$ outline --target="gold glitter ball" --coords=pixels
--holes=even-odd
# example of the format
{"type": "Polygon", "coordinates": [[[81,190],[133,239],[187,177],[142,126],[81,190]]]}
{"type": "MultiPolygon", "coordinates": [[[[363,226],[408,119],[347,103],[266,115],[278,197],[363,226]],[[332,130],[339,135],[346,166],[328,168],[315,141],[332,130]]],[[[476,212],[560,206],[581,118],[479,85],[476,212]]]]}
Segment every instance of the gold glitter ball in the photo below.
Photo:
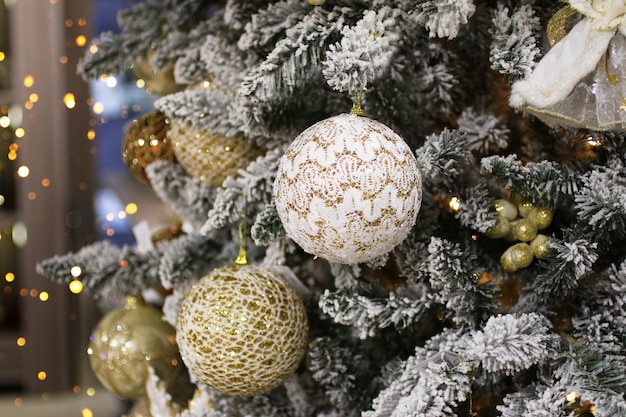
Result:
{"type": "Polygon", "coordinates": [[[243,137],[237,136],[233,137],[215,134],[190,127],[181,121],[171,120],[168,138],[172,141],[174,152],[178,161],[189,174],[205,182],[213,187],[220,187],[227,176],[236,175],[239,169],[244,169],[259,156],[263,154],[263,150],[251,143],[243,137]]]}
{"type": "Polygon", "coordinates": [[[514,229],[514,234],[517,239],[523,242],[528,242],[534,239],[537,235],[537,227],[534,222],[527,218],[523,218],[517,221],[516,221],[513,227],[514,229]]]}
{"type": "Polygon", "coordinates": [[[100,382],[110,391],[127,399],[138,399],[146,396],[145,384],[148,377],[148,366],[152,367],[161,380],[168,381],[174,378],[180,370],[180,357],[175,338],[175,329],[161,319],[162,315],[161,311],[144,303],[141,297],[127,296],[125,306],[110,311],[102,318],[93,330],[87,350],[91,367],[100,382]]]}
{"type": "Polygon", "coordinates": [[[525,243],[517,243],[508,248],[503,254],[500,259],[501,267],[507,272],[515,272],[530,265],[535,257],[529,244],[525,243]]]}
{"type": "Polygon", "coordinates": [[[422,191],[421,174],[413,152],[400,136],[380,122],[353,114],[342,114],[318,122],[301,133],[288,148],[280,161],[273,190],[277,211],[288,236],[307,252],[333,262],[352,264],[366,262],[391,251],[405,238],[414,225],[421,205],[422,191]]]}
{"type": "Polygon", "coordinates": [[[146,175],[145,168],[151,163],[158,160],[162,160],[175,161],[175,156],[166,135],[169,126],[165,116],[161,113],[157,111],[141,115],[135,119],[127,126],[123,140],[122,147],[122,157],[125,164],[133,175],[143,183],[148,184],[149,181],[146,175]]]}
{"type": "Polygon", "coordinates": [[[303,303],[294,290],[277,275],[270,271],[256,266],[235,264],[216,270],[202,278],[191,290],[184,300],[179,313],[177,328],[177,340],[183,360],[189,370],[198,380],[222,394],[242,397],[260,394],[277,387],[295,371],[301,362],[307,345],[308,333],[308,323],[303,303]]]}
{"type": "Polygon", "coordinates": [[[531,241],[530,246],[532,250],[535,257],[539,259],[544,259],[550,255],[551,249],[549,244],[549,240],[548,236],[542,234],[538,234],[536,238],[531,241]]]}
{"type": "Polygon", "coordinates": [[[519,214],[521,217],[525,217],[529,214],[533,207],[534,207],[532,202],[528,201],[523,201],[518,204],[518,210],[519,214]]]}
{"type": "Polygon", "coordinates": [[[553,219],[553,209],[546,207],[533,207],[527,216],[527,219],[534,223],[538,230],[542,230],[548,227],[551,223],[553,219]]]}
{"type": "Polygon", "coordinates": [[[516,205],[509,201],[504,199],[501,199],[494,201],[493,206],[495,210],[498,215],[503,217],[508,220],[511,221],[516,219],[518,215],[518,211],[516,205]]]}
{"type": "Polygon", "coordinates": [[[497,216],[495,224],[489,231],[485,233],[486,236],[493,239],[503,238],[507,236],[511,231],[511,224],[509,220],[502,216],[497,216]]]}

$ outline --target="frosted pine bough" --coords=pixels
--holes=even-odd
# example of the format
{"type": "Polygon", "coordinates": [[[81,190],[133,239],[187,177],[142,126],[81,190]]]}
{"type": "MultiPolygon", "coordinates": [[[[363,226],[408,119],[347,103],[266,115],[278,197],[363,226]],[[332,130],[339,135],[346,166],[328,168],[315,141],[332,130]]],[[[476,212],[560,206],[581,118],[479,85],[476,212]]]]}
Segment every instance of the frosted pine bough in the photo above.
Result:
{"type": "Polygon", "coordinates": [[[404,239],[414,224],[421,204],[421,175],[412,151],[398,135],[386,126],[368,118],[351,114],[342,114],[319,122],[302,132],[287,149],[280,162],[274,185],[276,207],[287,234],[307,252],[334,262],[349,264],[365,262],[389,252],[404,239]]]}

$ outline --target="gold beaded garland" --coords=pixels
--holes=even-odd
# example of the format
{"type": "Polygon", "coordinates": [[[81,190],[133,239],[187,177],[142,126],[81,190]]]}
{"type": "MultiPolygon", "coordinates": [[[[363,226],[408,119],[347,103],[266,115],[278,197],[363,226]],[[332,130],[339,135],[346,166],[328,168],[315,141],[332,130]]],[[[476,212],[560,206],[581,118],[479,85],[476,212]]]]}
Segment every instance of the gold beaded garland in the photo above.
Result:
{"type": "Polygon", "coordinates": [[[207,275],[196,284],[185,298],[180,309],[177,327],[177,339],[183,360],[189,370],[198,380],[224,395],[243,396],[257,395],[275,388],[294,372],[301,361],[307,344],[308,324],[303,304],[293,289],[285,284],[281,278],[266,269],[255,266],[235,264],[216,270],[207,275]]]}
{"type": "Polygon", "coordinates": [[[493,204],[495,210],[498,215],[503,217],[508,220],[511,221],[517,218],[518,214],[517,208],[514,204],[507,200],[503,199],[497,199],[493,204]]]}
{"type": "Polygon", "coordinates": [[[501,255],[500,262],[504,270],[508,272],[514,272],[531,264],[534,258],[543,259],[549,255],[550,251],[548,237],[537,232],[546,228],[552,223],[554,211],[548,207],[536,206],[527,199],[519,194],[513,194],[510,201],[505,199],[496,200],[491,204],[497,215],[495,224],[485,235],[491,238],[503,238],[510,242],[521,241],[522,243],[512,245],[501,255]]]}
{"type": "Polygon", "coordinates": [[[531,220],[524,218],[515,222],[514,230],[514,234],[517,239],[523,242],[528,242],[534,239],[537,235],[537,227],[531,220]]]}
{"type": "Polygon", "coordinates": [[[161,319],[162,313],[157,309],[144,303],[142,297],[128,296],[124,306],[111,311],[104,316],[93,330],[87,350],[91,367],[98,379],[109,391],[128,399],[136,399],[146,396],[145,384],[148,378],[148,366],[152,367],[161,380],[168,381],[176,376],[180,368],[180,357],[175,338],[175,329],[161,319]]]}
{"type": "Polygon", "coordinates": [[[534,257],[533,252],[529,244],[522,242],[520,242],[508,248],[501,257],[500,261],[501,265],[506,272],[514,272],[528,266],[532,263],[534,257]]]}
{"type": "Polygon", "coordinates": [[[495,239],[500,238],[505,238],[511,231],[511,224],[509,220],[502,216],[497,216],[495,225],[486,233],[487,237],[495,239]]]}
{"type": "Polygon", "coordinates": [[[522,217],[526,217],[533,207],[533,203],[529,201],[522,201],[522,202],[518,204],[518,211],[520,216],[522,217]]]}
{"type": "Polygon", "coordinates": [[[538,230],[542,230],[548,227],[551,223],[553,219],[553,210],[547,207],[533,207],[530,211],[527,216],[528,220],[529,220],[535,224],[538,230]]]}
{"type": "Polygon", "coordinates": [[[548,236],[542,234],[538,234],[536,238],[529,244],[531,248],[535,257],[539,259],[544,259],[550,254],[551,250],[550,248],[548,236]]]}

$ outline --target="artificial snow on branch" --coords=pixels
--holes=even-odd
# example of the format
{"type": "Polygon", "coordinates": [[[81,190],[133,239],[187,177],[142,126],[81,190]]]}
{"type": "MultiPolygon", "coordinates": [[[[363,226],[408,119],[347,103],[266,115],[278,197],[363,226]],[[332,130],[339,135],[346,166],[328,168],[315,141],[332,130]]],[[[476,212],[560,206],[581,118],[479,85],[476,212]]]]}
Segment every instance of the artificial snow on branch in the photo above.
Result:
{"type": "Polygon", "coordinates": [[[458,35],[461,25],[468,23],[469,19],[474,13],[476,8],[472,0],[437,0],[415,1],[410,2],[415,5],[413,13],[416,21],[427,29],[430,37],[437,37],[453,39],[458,35]]]}
{"type": "Polygon", "coordinates": [[[400,38],[393,30],[397,23],[393,15],[394,11],[388,7],[384,7],[376,11],[367,11],[361,20],[351,27],[345,26],[342,30],[342,39],[338,42],[329,46],[323,62],[323,73],[329,85],[336,90],[350,93],[352,97],[359,99],[372,81],[381,76],[389,64],[391,59],[395,53],[396,45],[400,38]]]}
{"type": "Polygon", "coordinates": [[[536,60],[541,54],[538,47],[539,27],[540,22],[532,7],[527,4],[522,5],[510,14],[509,8],[500,3],[493,16],[491,32],[493,38],[490,55],[491,68],[509,77],[511,81],[522,78],[531,72],[536,64],[536,60]]]}

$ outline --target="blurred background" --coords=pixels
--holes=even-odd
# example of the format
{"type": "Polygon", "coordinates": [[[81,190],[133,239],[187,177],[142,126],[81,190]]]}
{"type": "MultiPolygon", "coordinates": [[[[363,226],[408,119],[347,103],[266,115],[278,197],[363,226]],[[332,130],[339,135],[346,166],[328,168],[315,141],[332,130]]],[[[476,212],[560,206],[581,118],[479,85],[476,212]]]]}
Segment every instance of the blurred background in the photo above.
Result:
{"type": "Polygon", "coordinates": [[[61,416],[102,417],[120,415],[126,405],[99,386],[89,367],[85,351],[89,335],[101,313],[77,280],[68,286],[51,282],[36,273],[35,264],[46,258],[77,250],[89,242],[108,238],[117,245],[134,244],[133,218],[147,219],[151,227],[167,223],[169,214],[152,193],[152,189],[132,178],[121,157],[121,147],[125,126],[135,117],[151,110],[154,98],[133,73],[108,75],[98,80],[85,81],[76,75],[76,66],[94,36],[104,31],[118,31],[116,13],[137,0],[0,0],[0,415],[4,417],[19,416],[61,416]]]}

